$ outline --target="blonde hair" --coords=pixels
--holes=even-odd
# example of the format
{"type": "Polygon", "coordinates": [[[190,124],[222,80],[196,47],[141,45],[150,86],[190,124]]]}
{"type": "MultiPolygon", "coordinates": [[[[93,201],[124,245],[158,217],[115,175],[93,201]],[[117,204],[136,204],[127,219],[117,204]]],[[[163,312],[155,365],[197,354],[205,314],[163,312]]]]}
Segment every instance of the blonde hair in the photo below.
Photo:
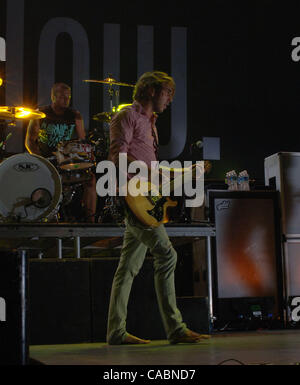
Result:
{"type": "Polygon", "coordinates": [[[149,91],[151,88],[155,90],[155,93],[159,93],[164,85],[167,84],[173,89],[173,96],[175,92],[175,83],[172,77],[166,73],[158,71],[153,71],[151,72],[147,72],[142,75],[138,80],[135,86],[133,93],[133,100],[140,102],[145,101],[149,101],[150,97],[149,91]]]}

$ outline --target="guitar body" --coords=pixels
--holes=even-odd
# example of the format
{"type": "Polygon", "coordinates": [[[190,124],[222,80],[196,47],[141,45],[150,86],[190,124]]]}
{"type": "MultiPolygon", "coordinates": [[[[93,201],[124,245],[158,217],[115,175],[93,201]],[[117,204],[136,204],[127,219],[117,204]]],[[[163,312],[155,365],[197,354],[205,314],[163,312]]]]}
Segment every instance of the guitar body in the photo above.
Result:
{"type": "MultiPolygon", "coordinates": [[[[177,206],[178,202],[171,199],[167,196],[163,196],[160,192],[165,190],[159,186],[158,188],[154,185],[147,181],[137,180],[133,178],[129,181],[127,194],[125,194],[125,200],[130,210],[140,222],[148,226],[157,227],[162,224],[169,222],[170,219],[168,213],[169,209],[177,206]]],[[[201,174],[197,177],[203,177],[204,173],[210,170],[211,166],[209,162],[205,161],[203,166],[197,166],[190,169],[188,176],[185,176],[184,183],[186,183],[193,178],[197,167],[199,168],[201,174]]],[[[182,176],[174,178],[172,181],[165,182],[170,185],[170,191],[174,191],[176,185],[182,184],[182,176]]]]}
{"type": "Polygon", "coordinates": [[[162,196],[154,186],[147,182],[138,182],[136,187],[140,189],[141,194],[135,196],[131,195],[129,190],[125,198],[125,200],[128,206],[131,211],[140,222],[145,225],[153,227],[157,227],[164,223],[169,222],[169,217],[168,212],[171,207],[177,206],[178,202],[173,200],[168,197],[162,196]],[[154,190],[158,195],[156,196],[152,195],[154,190]]]}

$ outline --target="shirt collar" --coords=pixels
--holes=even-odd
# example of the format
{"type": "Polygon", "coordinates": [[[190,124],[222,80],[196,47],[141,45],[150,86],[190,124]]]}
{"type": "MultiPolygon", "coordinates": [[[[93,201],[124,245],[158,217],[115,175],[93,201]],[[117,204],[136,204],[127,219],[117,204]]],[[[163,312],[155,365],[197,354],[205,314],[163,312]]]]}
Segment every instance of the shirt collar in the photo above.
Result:
{"type": "MultiPolygon", "coordinates": [[[[139,102],[135,101],[134,101],[132,105],[135,111],[140,114],[143,115],[148,118],[148,117],[144,109],[144,108],[139,102]]],[[[158,116],[155,112],[153,112],[153,116],[150,118],[149,119],[150,121],[155,122],[158,116]]]]}

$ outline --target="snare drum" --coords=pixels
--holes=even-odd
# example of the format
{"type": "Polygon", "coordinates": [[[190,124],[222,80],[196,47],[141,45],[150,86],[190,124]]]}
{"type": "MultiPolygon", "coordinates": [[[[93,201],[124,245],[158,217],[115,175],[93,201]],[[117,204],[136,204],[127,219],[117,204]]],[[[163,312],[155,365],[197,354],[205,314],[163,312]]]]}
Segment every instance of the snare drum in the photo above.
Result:
{"type": "Polygon", "coordinates": [[[63,186],[67,185],[75,185],[80,184],[80,185],[84,184],[88,182],[92,179],[92,173],[90,169],[69,170],[62,169],[59,173],[60,173],[61,179],[63,186]]]}
{"type": "Polygon", "coordinates": [[[62,196],[62,187],[60,177],[55,167],[47,160],[41,156],[24,153],[11,156],[0,164],[0,183],[1,187],[0,194],[0,221],[5,222],[11,222],[15,221],[22,222],[31,222],[51,219],[58,211],[58,207],[62,196]]]}
{"type": "Polygon", "coordinates": [[[58,145],[57,150],[55,153],[57,161],[58,167],[64,170],[84,170],[95,166],[95,162],[93,148],[91,144],[84,140],[70,140],[72,141],[60,142],[58,145]]]}

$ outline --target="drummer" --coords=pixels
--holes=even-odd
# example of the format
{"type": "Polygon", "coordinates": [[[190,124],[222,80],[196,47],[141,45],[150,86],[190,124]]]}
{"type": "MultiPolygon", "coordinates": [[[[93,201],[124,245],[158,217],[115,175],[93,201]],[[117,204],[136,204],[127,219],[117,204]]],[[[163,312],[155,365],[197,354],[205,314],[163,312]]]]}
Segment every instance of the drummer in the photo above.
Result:
{"type": "MultiPolygon", "coordinates": [[[[71,88],[67,85],[63,83],[55,83],[51,90],[51,105],[42,107],[38,109],[46,114],[45,118],[38,120],[31,120],[28,125],[25,143],[26,149],[31,153],[40,155],[46,158],[52,157],[54,152],[57,151],[57,146],[59,142],[77,139],[84,140],[86,136],[85,132],[83,119],[79,111],[70,108],[71,88]]],[[[92,179],[84,185],[84,191],[82,199],[86,217],[83,221],[95,223],[95,217],[97,201],[96,188],[96,182],[95,175],[92,173],[92,179]]]]}

